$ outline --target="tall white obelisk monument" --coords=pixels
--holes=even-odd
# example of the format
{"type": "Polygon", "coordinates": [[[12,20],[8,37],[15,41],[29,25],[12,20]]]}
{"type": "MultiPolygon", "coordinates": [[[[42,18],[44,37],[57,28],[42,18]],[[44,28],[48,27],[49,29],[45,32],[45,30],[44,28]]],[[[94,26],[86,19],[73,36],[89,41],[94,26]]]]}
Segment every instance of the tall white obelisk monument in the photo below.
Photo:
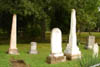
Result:
{"type": "Polygon", "coordinates": [[[16,26],[17,28],[17,16],[18,15],[14,14],[12,19],[12,23],[11,36],[10,43],[10,47],[8,51],[9,54],[16,54],[14,55],[19,54],[17,48],[16,41],[17,43],[17,34],[16,36],[17,32],[16,33],[17,29],[16,26]]]}
{"type": "Polygon", "coordinates": [[[77,45],[77,41],[76,30],[76,13],[75,9],[72,9],[71,18],[70,32],[69,39],[69,43],[68,43],[66,48],[64,52],[65,55],[67,59],[74,59],[81,58],[81,51],[80,53],[79,49],[77,45]]]}

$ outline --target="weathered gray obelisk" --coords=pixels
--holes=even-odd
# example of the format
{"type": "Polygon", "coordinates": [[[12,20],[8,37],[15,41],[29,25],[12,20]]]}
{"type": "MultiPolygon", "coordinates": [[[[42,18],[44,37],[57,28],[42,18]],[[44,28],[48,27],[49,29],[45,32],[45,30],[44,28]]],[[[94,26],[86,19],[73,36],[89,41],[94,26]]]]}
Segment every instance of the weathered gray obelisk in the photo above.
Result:
{"type": "Polygon", "coordinates": [[[70,29],[69,42],[67,45],[66,49],[65,49],[64,53],[67,59],[74,59],[81,58],[81,52],[80,52],[78,47],[77,44],[76,30],[76,14],[75,9],[72,9],[71,18],[71,24],[70,29]]]}
{"type": "Polygon", "coordinates": [[[16,33],[17,27],[16,29],[17,24],[16,26],[17,21],[17,17],[16,14],[14,14],[12,19],[12,23],[11,36],[10,43],[10,47],[8,51],[9,54],[15,54],[15,55],[19,54],[17,48],[16,41],[17,37],[16,33]]]}

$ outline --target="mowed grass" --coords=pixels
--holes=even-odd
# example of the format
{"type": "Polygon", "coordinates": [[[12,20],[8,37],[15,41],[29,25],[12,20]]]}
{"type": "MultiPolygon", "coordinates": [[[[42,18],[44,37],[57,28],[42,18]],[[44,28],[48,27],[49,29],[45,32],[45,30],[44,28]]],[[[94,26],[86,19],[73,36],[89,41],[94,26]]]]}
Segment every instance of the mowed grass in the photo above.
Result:
{"type": "MultiPolygon", "coordinates": [[[[1,44],[0,47],[0,67],[11,67],[11,61],[10,63],[11,59],[21,60],[24,60],[25,63],[30,65],[30,67],[80,67],[80,65],[79,60],[75,60],[69,61],[68,60],[65,62],[63,62],[55,64],[47,64],[46,61],[46,57],[49,56],[50,52],[51,52],[50,43],[38,43],[38,48],[37,46],[39,54],[35,55],[28,54],[28,53],[30,49],[30,44],[18,44],[18,49],[20,54],[18,55],[10,55],[6,53],[9,47],[9,45],[7,44],[1,44]]],[[[80,45],[79,47],[81,52],[82,52],[82,57],[87,57],[87,56],[91,57],[92,56],[92,52],[93,51],[84,49],[85,46],[84,45],[80,45]]],[[[66,43],[63,43],[63,51],[64,51],[66,47],[66,43]]]]}
{"type": "MultiPolygon", "coordinates": [[[[87,42],[89,34],[88,32],[82,32],[80,36],[80,38],[77,32],[78,40],[80,40],[80,42],[88,43],[87,42]]],[[[100,45],[100,32],[91,32],[92,36],[95,36],[95,42],[99,43],[100,45]]]]}
{"type": "MultiPolygon", "coordinates": [[[[78,32],[77,31],[77,40],[81,42],[82,43],[87,43],[89,34],[88,32],[81,32],[80,37],[78,32]]],[[[91,32],[92,36],[95,36],[95,41],[100,44],[100,32],[91,32]]],[[[69,34],[63,34],[62,37],[63,42],[67,42],[66,41],[68,42],[69,36],[69,34]]],[[[50,38],[51,34],[52,33],[48,32],[46,34],[46,40],[49,40],[50,42],[50,38]]]]}
{"type": "MultiPolygon", "coordinates": [[[[75,60],[63,62],[55,64],[47,64],[46,61],[47,55],[48,57],[51,51],[50,44],[49,42],[47,43],[40,43],[36,44],[39,46],[37,48],[39,52],[40,53],[36,55],[32,55],[28,54],[28,53],[30,49],[30,44],[20,44],[16,45],[18,46],[19,53],[21,54],[17,55],[10,55],[5,52],[7,52],[9,48],[9,43],[8,45],[9,39],[1,37],[0,38],[0,43],[1,41],[0,48],[0,67],[11,67],[11,61],[10,63],[11,59],[22,60],[24,60],[25,63],[30,65],[30,67],[80,67],[80,63],[79,60],[75,60]],[[7,43],[8,44],[3,44],[3,43],[7,43]]],[[[86,44],[87,40],[87,37],[90,35],[86,32],[82,32],[80,37],[79,37],[77,32],[77,36],[78,36],[77,40],[80,40],[81,44],[82,43],[84,44],[79,45],[80,50],[82,53],[82,57],[92,57],[92,52],[91,50],[87,50],[84,48],[86,44]]],[[[64,34],[66,35],[62,35],[64,36],[62,37],[64,42],[63,43],[63,51],[65,50],[67,43],[66,41],[68,41],[68,35],[64,34]]],[[[92,32],[92,33],[96,38],[96,42],[100,44],[100,32],[92,32]]],[[[49,41],[50,41],[50,32],[48,33],[46,33],[46,39],[49,41]]],[[[100,54],[100,52],[98,53],[100,54]]],[[[100,57],[100,55],[98,56],[100,57]]]]}

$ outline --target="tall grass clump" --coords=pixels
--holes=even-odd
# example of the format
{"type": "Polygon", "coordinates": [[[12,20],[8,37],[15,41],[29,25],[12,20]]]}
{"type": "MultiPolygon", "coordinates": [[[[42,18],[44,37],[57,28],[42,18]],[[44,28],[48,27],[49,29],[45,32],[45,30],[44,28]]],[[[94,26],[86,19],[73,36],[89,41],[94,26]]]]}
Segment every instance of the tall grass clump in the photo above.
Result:
{"type": "Polygon", "coordinates": [[[100,58],[98,57],[86,56],[84,57],[83,58],[79,60],[80,66],[81,67],[88,67],[92,66],[96,64],[100,64],[100,58]]]}

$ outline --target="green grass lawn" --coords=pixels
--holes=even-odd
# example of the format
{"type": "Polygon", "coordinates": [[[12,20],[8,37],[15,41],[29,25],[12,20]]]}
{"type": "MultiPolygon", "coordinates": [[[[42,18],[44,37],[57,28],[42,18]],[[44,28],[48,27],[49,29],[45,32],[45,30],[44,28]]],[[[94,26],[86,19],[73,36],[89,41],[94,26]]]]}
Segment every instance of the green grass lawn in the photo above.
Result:
{"type": "MultiPolygon", "coordinates": [[[[26,52],[28,52],[30,48],[30,44],[18,44],[18,48],[20,55],[10,55],[5,52],[8,50],[9,46],[8,44],[1,44],[0,47],[0,67],[11,67],[11,62],[10,61],[12,58],[18,60],[24,60],[26,64],[29,64],[30,66],[31,67],[80,67],[80,65],[79,60],[75,60],[63,62],[55,64],[47,64],[46,62],[46,58],[50,53],[50,49],[51,51],[50,47],[50,43],[38,43],[38,48],[37,46],[39,53],[40,54],[35,55],[31,55],[26,52]]],[[[83,57],[87,57],[87,54],[90,58],[92,55],[92,54],[91,50],[88,50],[84,49],[84,45],[81,45],[79,46],[82,53],[82,57],[85,56],[83,57]]],[[[66,47],[66,43],[63,43],[63,52],[65,48],[66,47]]]]}
{"type": "MultiPolygon", "coordinates": [[[[87,39],[89,35],[89,33],[87,32],[81,32],[80,37],[78,32],[77,34],[77,40],[80,40],[81,43],[87,43],[87,39]]],[[[91,32],[92,35],[95,36],[96,42],[100,44],[100,32],[91,32]]],[[[64,42],[68,41],[69,35],[70,34],[63,34],[62,37],[63,42],[64,42]]],[[[46,35],[46,40],[49,40],[50,42],[50,32],[47,32],[46,35]]]]}
{"type": "MultiPolygon", "coordinates": [[[[87,43],[87,39],[89,35],[89,33],[87,32],[81,32],[80,37],[78,32],[77,34],[77,40],[81,42],[82,43],[87,43]]],[[[28,38],[24,36],[22,37],[16,37],[18,38],[17,41],[19,44],[22,43],[30,43],[33,39],[35,37],[28,37],[28,38]]],[[[11,37],[4,34],[1,35],[0,33],[0,44],[9,44],[10,38],[11,37]]],[[[100,44],[100,32],[91,32],[94,37],[95,35],[96,41],[96,42],[100,44]]],[[[49,43],[50,42],[51,34],[50,32],[46,32],[46,38],[44,39],[47,39],[43,42],[45,43],[49,43]]],[[[63,34],[62,37],[63,42],[67,42],[66,41],[68,42],[69,34],[63,34]]],[[[39,42],[41,42],[41,38],[39,36],[36,41],[39,42]]]]}
{"type": "MultiPolygon", "coordinates": [[[[49,44],[50,38],[50,33],[46,33],[46,40],[48,40],[48,43],[38,43],[38,48],[39,54],[35,55],[31,55],[26,52],[29,52],[30,48],[30,44],[18,44],[18,48],[20,55],[10,55],[6,53],[9,47],[9,39],[11,38],[7,37],[1,37],[0,35],[0,67],[11,67],[11,62],[10,62],[13,58],[17,60],[24,60],[26,64],[29,64],[30,66],[31,67],[80,67],[80,63],[79,60],[68,61],[55,64],[47,64],[46,61],[46,57],[49,56],[50,52],[51,52],[50,43],[49,44]],[[5,44],[6,43],[8,44],[5,44]]],[[[82,53],[82,57],[92,57],[92,52],[91,50],[87,50],[83,48],[85,47],[87,40],[87,38],[89,34],[86,32],[82,32],[80,38],[78,35],[78,40],[80,40],[80,42],[84,44],[80,45],[79,46],[79,47],[82,53]]],[[[100,32],[92,32],[93,35],[96,36],[96,42],[99,43],[100,46],[100,32]]],[[[63,43],[63,52],[66,47],[66,43],[67,45],[66,41],[68,40],[68,35],[63,35],[63,37],[62,37],[64,42],[63,43]]],[[[19,39],[18,39],[18,40],[22,41],[19,39]]]]}

